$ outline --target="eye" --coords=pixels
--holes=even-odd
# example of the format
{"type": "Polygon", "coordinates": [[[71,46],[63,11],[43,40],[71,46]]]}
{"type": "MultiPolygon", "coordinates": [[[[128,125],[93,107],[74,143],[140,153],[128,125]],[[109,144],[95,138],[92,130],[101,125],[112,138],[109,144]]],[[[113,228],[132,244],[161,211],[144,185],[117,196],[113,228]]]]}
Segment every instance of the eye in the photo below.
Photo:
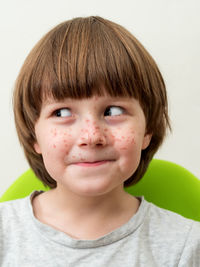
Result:
{"type": "Polygon", "coordinates": [[[109,106],[111,107],[107,107],[105,111],[104,116],[118,116],[123,114],[124,113],[124,109],[122,107],[116,106],[109,106]]]}
{"type": "Polygon", "coordinates": [[[55,114],[56,117],[68,117],[72,116],[72,115],[71,111],[67,108],[63,108],[56,110],[54,114],[55,114]]]}

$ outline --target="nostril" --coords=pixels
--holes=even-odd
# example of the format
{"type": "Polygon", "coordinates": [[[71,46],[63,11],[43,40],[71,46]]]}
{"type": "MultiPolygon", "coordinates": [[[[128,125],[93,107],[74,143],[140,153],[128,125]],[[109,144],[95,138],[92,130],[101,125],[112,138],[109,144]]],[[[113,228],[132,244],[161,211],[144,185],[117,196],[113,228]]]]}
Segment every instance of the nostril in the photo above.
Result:
{"type": "MultiPolygon", "coordinates": [[[[98,130],[97,132],[97,129],[93,131],[89,131],[85,129],[83,130],[82,128],[81,133],[81,135],[79,141],[79,145],[84,147],[89,145],[90,146],[94,146],[98,147],[105,146],[106,142],[106,136],[103,135],[105,134],[101,132],[98,130]]],[[[98,126],[94,127],[100,129],[100,127],[98,126]]]]}

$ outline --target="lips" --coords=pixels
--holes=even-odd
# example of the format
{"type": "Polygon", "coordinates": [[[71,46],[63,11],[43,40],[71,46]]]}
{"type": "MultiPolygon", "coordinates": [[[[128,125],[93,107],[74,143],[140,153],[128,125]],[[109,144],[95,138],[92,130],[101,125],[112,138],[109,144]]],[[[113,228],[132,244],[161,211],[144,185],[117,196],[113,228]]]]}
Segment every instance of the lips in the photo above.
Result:
{"type": "Polygon", "coordinates": [[[109,162],[113,161],[115,160],[103,160],[99,161],[87,162],[79,162],[73,163],[74,165],[86,167],[90,167],[99,166],[105,164],[109,162]]]}

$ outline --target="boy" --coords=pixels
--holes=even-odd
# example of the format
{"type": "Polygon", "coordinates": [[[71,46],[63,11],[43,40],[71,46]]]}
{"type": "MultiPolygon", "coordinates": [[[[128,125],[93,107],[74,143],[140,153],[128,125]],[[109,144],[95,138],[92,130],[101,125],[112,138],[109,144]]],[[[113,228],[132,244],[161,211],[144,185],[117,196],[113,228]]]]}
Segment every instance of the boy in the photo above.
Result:
{"type": "Polygon", "coordinates": [[[198,223],[157,207],[140,198],[135,198],[124,191],[124,187],[137,182],[143,175],[150,161],[162,142],[169,124],[166,92],[164,82],[155,62],[141,44],[124,28],[100,17],[89,17],[72,19],[57,26],[44,36],[27,57],[17,80],[14,95],[14,105],[15,119],[18,135],[30,165],[36,174],[51,190],[44,192],[34,192],[30,197],[1,204],[0,209],[1,216],[0,227],[1,232],[0,253],[0,266],[88,266],[200,266],[200,227],[198,223]]]}

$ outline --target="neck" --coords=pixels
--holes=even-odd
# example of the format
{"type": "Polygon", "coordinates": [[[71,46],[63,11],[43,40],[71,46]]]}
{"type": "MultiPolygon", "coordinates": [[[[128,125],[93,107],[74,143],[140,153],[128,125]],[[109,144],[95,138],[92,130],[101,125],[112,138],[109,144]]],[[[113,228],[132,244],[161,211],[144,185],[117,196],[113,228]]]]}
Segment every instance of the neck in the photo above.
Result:
{"type": "Polygon", "coordinates": [[[63,213],[69,213],[70,211],[71,216],[73,215],[77,217],[79,216],[83,219],[83,216],[88,216],[96,214],[102,214],[102,216],[109,215],[111,211],[118,211],[126,207],[127,209],[127,202],[130,197],[124,190],[122,186],[106,194],[95,196],[86,196],[78,195],[66,190],[61,187],[54,189],[49,192],[48,198],[51,203],[50,207],[54,209],[63,213]]]}
{"type": "Polygon", "coordinates": [[[90,197],[80,196],[64,191],[59,188],[54,189],[40,195],[33,204],[35,216],[42,222],[60,230],[75,238],[82,239],[95,239],[108,233],[119,227],[128,221],[138,209],[139,205],[139,201],[125,192],[122,187],[101,196],[90,197]]]}

